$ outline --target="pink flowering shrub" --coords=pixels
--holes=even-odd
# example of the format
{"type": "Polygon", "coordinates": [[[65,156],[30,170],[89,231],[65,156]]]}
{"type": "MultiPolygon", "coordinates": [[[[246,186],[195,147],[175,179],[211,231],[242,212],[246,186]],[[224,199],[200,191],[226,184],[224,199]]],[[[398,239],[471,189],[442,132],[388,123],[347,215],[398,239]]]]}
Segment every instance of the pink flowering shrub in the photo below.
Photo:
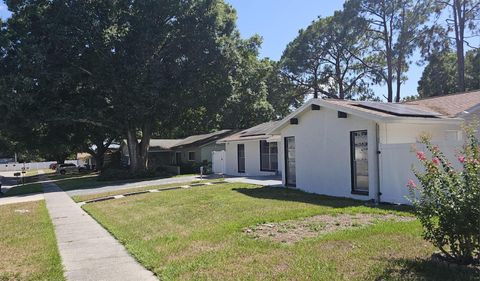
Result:
{"type": "Polygon", "coordinates": [[[466,129],[467,138],[458,160],[464,167],[460,170],[455,169],[438,147],[432,145],[429,137],[423,137],[422,142],[431,154],[430,159],[424,151],[417,151],[416,156],[424,167],[424,171],[413,170],[420,184],[417,186],[414,181],[410,179],[407,184],[410,191],[410,199],[414,207],[416,215],[424,229],[424,238],[432,243],[450,260],[462,264],[480,263],[480,151],[479,142],[472,127],[466,129]]]}

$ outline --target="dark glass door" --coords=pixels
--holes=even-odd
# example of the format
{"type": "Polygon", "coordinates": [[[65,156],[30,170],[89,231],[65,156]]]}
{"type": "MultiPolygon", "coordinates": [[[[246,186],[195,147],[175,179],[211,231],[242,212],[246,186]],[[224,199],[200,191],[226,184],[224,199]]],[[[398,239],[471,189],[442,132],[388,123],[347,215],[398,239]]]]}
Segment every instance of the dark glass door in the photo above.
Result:
{"type": "Polygon", "coordinates": [[[182,161],[181,160],[181,152],[176,152],[175,155],[175,161],[176,163],[174,164],[180,165],[182,161]]]}
{"type": "Polygon", "coordinates": [[[285,137],[285,169],[286,185],[295,187],[296,185],[296,174],[295,153],[295,137],[285,137]]]}
{"type": "Polygon", "coordinates": [[[238,168],[238,172],[241,173],[245,173],[245,145],[243,144],[238,144],[237,147],[237,152],[238,168]]]}
{"type": "Polygon", "coordinates": [[[368,176],[368,138],[367,131],[365,130],[363,131],[357,131],[351,132],[350,139],[351,137],[351,156],[352,178],[352,193],[368,194],[369,189],[368,176]]]}

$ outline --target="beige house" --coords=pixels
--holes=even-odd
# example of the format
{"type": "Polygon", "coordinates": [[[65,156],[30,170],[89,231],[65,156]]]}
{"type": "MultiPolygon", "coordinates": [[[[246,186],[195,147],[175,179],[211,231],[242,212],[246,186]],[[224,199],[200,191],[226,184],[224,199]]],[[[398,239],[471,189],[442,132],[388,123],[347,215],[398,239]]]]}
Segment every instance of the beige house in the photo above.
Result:
{"type": "MultiPolygon", "coordinates": [[[[150,139],[149,158],[149,167],[153,169],[161,167],[167,167],[171,170],[176,170],[180,173],[191,172],[190,168],[197,170],[200,165],[204,164],[208,164],[212,162],[212,155],[213,151],[220,151],[225,149],[225,145],[216,143],[218,142],[216,141],[235,132],[231,130],[221,130],[210,133],[190,136],[184,139],[150,139]],[[186,169],[183,172],[181,168],[186,169]]],[[[125,165],[129,165],[128,152],[128,148],[125,142],[121,145],[122,157],[122,161],[125,165]]]]}

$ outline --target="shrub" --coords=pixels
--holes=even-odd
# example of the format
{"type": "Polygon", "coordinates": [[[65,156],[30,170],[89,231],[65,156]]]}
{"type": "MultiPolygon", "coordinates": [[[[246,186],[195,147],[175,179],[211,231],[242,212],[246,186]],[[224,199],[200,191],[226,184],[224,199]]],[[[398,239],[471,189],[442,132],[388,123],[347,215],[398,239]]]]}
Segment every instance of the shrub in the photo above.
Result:
{"type": "Polygon", "coordinates": [[[424,229],[424,239],[428,240],[442,252],[447,259],[457,263],[464,264],[478,263],[480,258],[480,153],[479,142],[472,127],[466,129],[466,142],[458,158],[463,167],[461,170],[456,170],[437,146],[432,145],[429,137],[422,137],[422,142],[429,151],[429,156],[423,151],[416,151],[417,157],[424,167],[424,171],[413,170],[420,183],[419,188],[411,178],[408,183],[410,191],[410,199],[414,207],[416,215],[424,229]]]}

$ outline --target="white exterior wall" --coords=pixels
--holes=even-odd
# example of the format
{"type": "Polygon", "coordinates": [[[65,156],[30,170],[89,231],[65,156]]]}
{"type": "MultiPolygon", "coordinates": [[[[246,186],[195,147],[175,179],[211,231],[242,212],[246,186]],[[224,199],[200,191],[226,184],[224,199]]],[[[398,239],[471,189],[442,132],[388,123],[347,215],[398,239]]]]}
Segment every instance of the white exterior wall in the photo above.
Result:
{"type": "MultiPolygon", "coordinates": [[[[229,142],[225,143],[226,159],[226,174],[234,176],[266,176],[277,175],[273,172],[260,171],[260,139],[257,140],[252,140],[229,142]],[[245,173],[238,173],[237,144],[245,144],[245,173]]],[[[281,174],[283,165],[280,155],[284,154],[283,153],[283,147],[281,141],[278,144],[278,154],[279,160],[278,169],[281,174]]]]}
{"type": "MultiPolygon", "coordinates": [[[[350,115],[345,119],[337,118],[337,111],[323,107],[318,111],[307,110],[304,114],[298,117],[299,125],[289,125],[281,131],[282,139],[291,136],[295,136],[296,154],[296,188],[309,192],[326,195],[367,200],[376,198],[377,179],[376,172],[377,167],[376,146],[376,122],[350,115]],[[352,194],[350,142],[350,131],[367,130],[368,141],[369,196],[352,194]]],[[[285,185],[285,175],[283,175],[283,182],[285,185]]],[[[282,166],[285,165],[282,159],[282,166]]]]}
{"type": "Polygon", "coordinates": [[[400,124],[384,124],[380,125],[380,178],[381,201],[406,204],[410,203],[407,198],[409,194],[406,184],[409,179],[416,180],[415,176],[412,171],[412,167],[421,170],[421,165],[415,154],[415,150],[426,150],[423,144],[419,143],[419,136],[425,133],[430,135],[434,144],[438,145],[440,149],[457,168],[461,168],[456,157],[463,144],[461,128],[457,125],[452,125],[440,124],[436,125],[418,124],[400,124]]]}

